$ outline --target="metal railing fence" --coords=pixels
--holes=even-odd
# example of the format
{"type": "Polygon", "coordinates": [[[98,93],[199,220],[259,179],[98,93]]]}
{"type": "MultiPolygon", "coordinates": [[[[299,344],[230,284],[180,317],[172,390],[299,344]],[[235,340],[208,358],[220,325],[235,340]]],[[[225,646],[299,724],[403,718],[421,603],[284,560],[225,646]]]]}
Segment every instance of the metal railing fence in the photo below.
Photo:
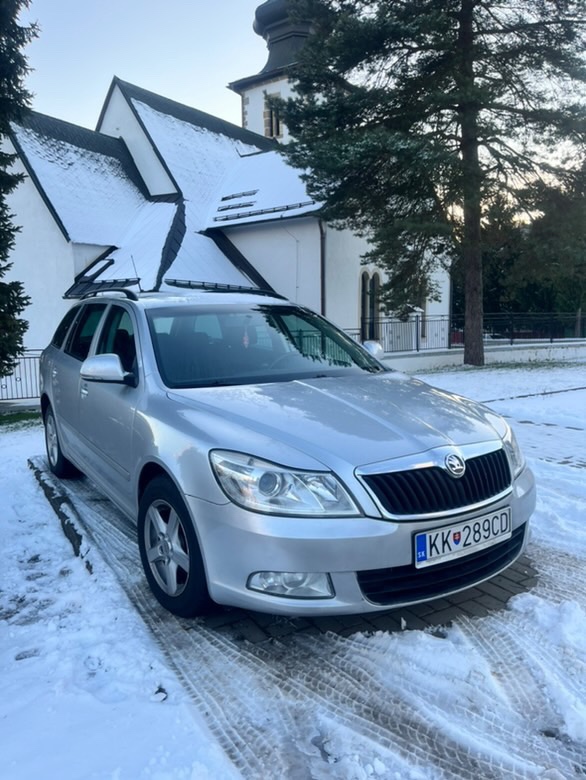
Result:
{"type": "Polygon", "coordinates": [[[40,397],[39,374],[39,362],[41,350],[27,350],[19,360],[12,375],[0,378],[0,401],[9,401],[35,399],[40,397]]]}
{"type": "MultiPolygon", "coordinates": [[[[363,321],[361,329],[346,331],[357,340],[364,340],[364,333],[367,338],[380,341],[385,353],[449,349],[463,347],[465,340],[464,317],[447,315],[430,317],[418,314],[406,320],[395,318],[384,318],[363,321]]],[[[586,340],[586,316],[581,316],[574,313],[509,313],[505,314],[484,314],[484,338],[487,343],[504,343],[509,344],[551,342],[565,340],[586,340]]]]}

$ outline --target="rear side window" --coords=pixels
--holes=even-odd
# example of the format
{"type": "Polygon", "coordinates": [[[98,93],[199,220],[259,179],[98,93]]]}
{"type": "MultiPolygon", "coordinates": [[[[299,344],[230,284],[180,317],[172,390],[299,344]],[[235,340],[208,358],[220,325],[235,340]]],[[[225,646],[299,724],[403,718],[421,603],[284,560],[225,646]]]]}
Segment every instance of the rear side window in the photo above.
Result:
{"type": "Polygon", "coordinates": [[[101,319],[103,313],[107,304],[87,304],[77,319],[75,325],[70,332],[65,348],[66,352],[73,357],[81,361],[85,360],[89,352],[92,340],[101,319]]]}
{"type": "Polygon", "coordinates": [[[67,312],[58,326],[51,341],[51,345],[57,348],[61,347],[64,339],[73,321],[81,309],[77,306],[72,308],[67,312]]]}

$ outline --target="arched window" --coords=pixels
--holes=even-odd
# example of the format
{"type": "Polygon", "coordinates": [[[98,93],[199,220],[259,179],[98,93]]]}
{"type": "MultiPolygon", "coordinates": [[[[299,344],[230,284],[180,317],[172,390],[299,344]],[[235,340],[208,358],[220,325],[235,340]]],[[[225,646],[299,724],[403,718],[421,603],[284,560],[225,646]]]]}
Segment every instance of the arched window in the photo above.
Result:
{"type": "Polygon", "coordinates": [[[378,273],[375,273],[370,280],[370,308],[371,330],[371,334],[370,338],[377,340],[380,338],[380,278],[378,273]]]}
{"type": "Polygon", "coordinates": [[[380,277],[378,273],[374,273],[371,278],[368,272],[363,272],[361,276],[361,340],[378,340],[380,333],[380,277]]]}
{"type": "Polygon", "coordinates": [[[368,272],[363,272],[361,276],[361,298],[360,315],[361,341],[365,341],[369,339],[370,318],[369,295],[370,280],[368,272]]]}
{"type": "Polygon", "coordinates": [[[265,137],[276,138],[281,138],[283,134],[283,126],[277,108],[271,105],[270,98],[280,98],[280,92],[269,94],[265,94],[264,123],[265,133],[265,137]]]}

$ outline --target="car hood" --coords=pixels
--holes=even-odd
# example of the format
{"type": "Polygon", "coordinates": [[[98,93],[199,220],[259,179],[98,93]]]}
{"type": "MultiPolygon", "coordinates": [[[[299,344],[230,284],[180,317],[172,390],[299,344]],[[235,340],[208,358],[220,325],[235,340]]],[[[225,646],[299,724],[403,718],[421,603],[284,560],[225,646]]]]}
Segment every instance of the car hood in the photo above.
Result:
{"type": "MultiPolygon", "coordinates": [[[[169,397],[182,405],[184,414],[199,430],[206,429],[208,439],[224,449],[238,449],[260,457],[279,457],[266,442],[308,455],[331,469],[340,458],[355,467],[423,452],[439,446],[472,444],[499,440],[505,429],[502,419],[488,408],[461,397],[440,390],[399,373],[392,372],[378,375],[320,378],[277,383],[177,390],[168,392],[169,397]]],[[[311,467],[296,459],[287,465],[299,467],[311,467]]]]}

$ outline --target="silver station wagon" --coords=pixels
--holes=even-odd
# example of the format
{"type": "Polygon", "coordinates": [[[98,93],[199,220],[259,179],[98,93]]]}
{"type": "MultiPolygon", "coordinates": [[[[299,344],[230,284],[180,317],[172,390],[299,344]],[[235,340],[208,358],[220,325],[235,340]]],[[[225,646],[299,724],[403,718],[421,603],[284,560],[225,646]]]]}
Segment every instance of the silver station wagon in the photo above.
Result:
{"type": "Polygon", "coordinates": [[[389,369],[324,318],[303,307],[258,290],[207,288],[147,294],[121,290],[89,295],[68,311],[41,359],[42,402],[49,467],[60,478],[80,470],[137,525],[138,543],[146,577],[157,600],[172,613],[187,617],[203,612],[212,602],[286,615],[374,612],[433,599],[473,586],[504,570],[522,554],[535,501],[535,484],[508,424],[490,409],[389,369]]]}

